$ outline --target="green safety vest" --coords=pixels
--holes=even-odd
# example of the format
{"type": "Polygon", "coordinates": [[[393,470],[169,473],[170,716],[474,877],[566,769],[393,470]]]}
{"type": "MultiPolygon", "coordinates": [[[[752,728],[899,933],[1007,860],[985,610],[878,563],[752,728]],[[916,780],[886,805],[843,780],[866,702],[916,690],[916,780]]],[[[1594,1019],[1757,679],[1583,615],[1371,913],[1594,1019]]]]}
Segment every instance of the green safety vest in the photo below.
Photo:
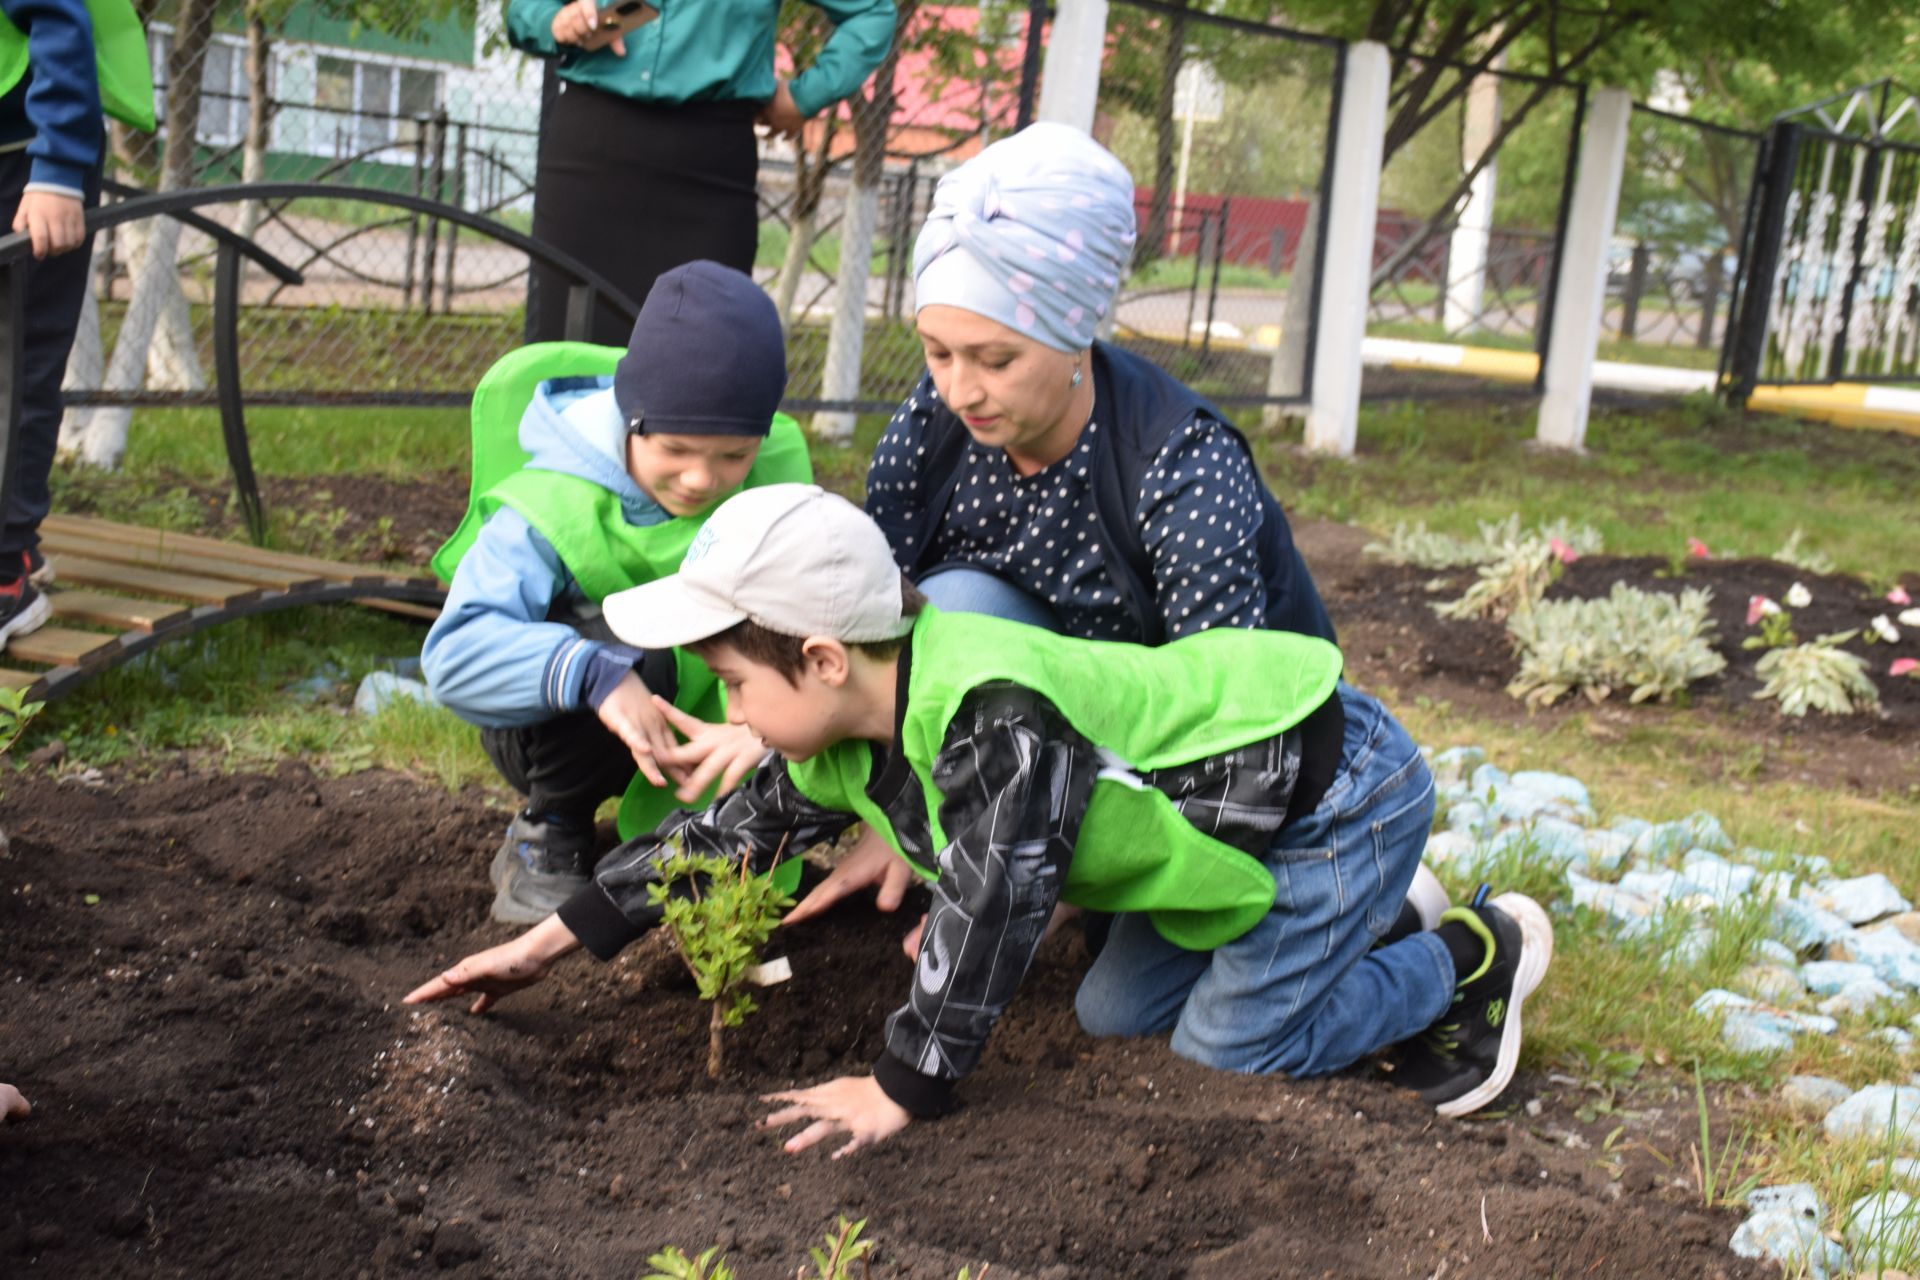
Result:
{"type": "MultiPolygon", "coordinates": [[[[431,561],[438,575],[449,581],[484,521],[503,505],[516,511],[551,544],[586,596],[597,603],[612,593],[676,573],[705,517],[677,517],[646,527],[628,525],[616,494],[593,482],[561,472],[527,467],[530,455],[518,445],[518,424],[539,380],[571,374],[610,372],[623,350],[577,343],[553,343],[529,346],[505,356],[482,379],[473,403],[474,487],[466,520],[431,561]]],[[[807,442],[797,422],[778,413],[741,488],[777,483],[812,481],[807,442]]],[[[685,650],[674,652],[678,687],[674,705],[701,719],[717,722],[725,717],[723,690],[706,665],[685,650]]],[[[616,825],[623,840],[650,830],[681,804],[669,791],[655,789],[637,771],[621,803],[616,825]]]]}
{"type": "MultiPolygon", "coordinates": [[[[1067,638],[985,615],[942,613],[927,606],[916,623],[899,749],[921,782],[935,848],[946,847],[931,768],[964,696],[983,683],[1009,681],[1044,695],[1079,733],[1129,767],[1103,770],[1093,786],[1062,895],[1064,901],[1101,912],[1145,911],[1166,940],[1189,950],[1211,950],[1251,929],[1274,905],[1275,881],[1261,862],[1188,824],[1165,794],[1133,774],[1196,761],[1274,736],[1300,723],[1333,693],[1343,664],[1338,648],[1321,639],[1277,631],[1217,628],[1158,647],[1067,638]]],[[[847,740],[787,769],[800,791],[822,807],[856,813],[901,853],[890,819],[865,793],[873,770],[872,744],[847,740]]],[[[931,869],[914,867],[925,879],[937,878],[931,869]]]]}
{"type": "MultiPolygon", "coordinates": [[[[105,113],[131,126],[151,133],[155,129],[154,92],[146,35],[129,0],[85,0],[92,27],[100,97],[105,113]]],[[[28,37],[0,12],[0,96],[12,90],[26,74],[29,58],[28,37]]]]}

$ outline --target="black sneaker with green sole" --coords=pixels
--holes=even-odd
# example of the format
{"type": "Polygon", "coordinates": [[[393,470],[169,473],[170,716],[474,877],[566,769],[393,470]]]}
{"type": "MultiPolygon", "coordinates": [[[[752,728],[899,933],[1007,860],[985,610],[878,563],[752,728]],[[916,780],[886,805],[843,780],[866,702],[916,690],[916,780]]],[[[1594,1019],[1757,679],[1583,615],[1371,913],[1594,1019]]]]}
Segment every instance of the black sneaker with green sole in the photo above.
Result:
{"type": "Polygon", "coordinates": [[[1457,984],[1451,1004],[1434,1025],[1405,1046],[1395,1080],[1417,1092],[1444,1117],[1460,1117],[1490,1104],[1511,1083],[1522,1039],[1522,1005],[1541,983],[1553,953],[1553,929],[1545,910],[1530,898],[1510,892],[1487,901],[1484,885],[1471,905],[1448,910],[1441,923],[1458,922],[1479,938],[1487,949],[1482,965],[1457,984]]]}

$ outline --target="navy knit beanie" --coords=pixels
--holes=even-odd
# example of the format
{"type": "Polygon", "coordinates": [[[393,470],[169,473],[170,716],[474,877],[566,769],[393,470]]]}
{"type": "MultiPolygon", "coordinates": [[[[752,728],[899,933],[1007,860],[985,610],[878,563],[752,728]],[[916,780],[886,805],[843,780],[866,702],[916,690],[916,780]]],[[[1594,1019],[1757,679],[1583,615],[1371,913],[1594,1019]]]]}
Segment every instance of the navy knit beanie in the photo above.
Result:
{"type": "Polygon", "coordinates": [[[715,262],[700,259],[659,275],[640,310],[627,351],[615,368],[613,390],[617,407],[634,433],[767,436],[787,382],[784,341],[776,308],[767,294],[744,273],[715,262]]]}

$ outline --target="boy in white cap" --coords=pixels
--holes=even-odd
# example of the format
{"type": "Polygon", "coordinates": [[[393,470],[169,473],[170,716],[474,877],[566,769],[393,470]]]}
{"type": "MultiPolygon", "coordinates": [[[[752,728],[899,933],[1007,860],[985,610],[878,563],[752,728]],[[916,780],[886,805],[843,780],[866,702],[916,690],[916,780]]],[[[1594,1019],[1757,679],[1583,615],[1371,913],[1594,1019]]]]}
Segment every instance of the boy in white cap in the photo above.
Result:
{"type": "MultiPolygon", "coordinates": [[[[540,977],[553,958],[582,946],[607,959],[661,920],[646,891],[667,843],[768,870],[783,844],[802,849],[864,819],[930,884],[932,900],[908,1001],[886,1021],[886,1047],[871,1072],[780,1095],[768,1126],[811,1122],[785,1144],[797,1152],[841,1131],[841,1155],[952,1108],[954,1083],[974,1068],[1061,901],[1118,916],[1075,998],[1082,1027],[1099,1036],[1170,1032],[1176,1053],[1226,1070],[1313,1075],[1336,1071],[1384,1047],[1405,1042],[1398,1077],[1450,1117],[1484,1107],[1510,1082],[1519,1050],[1521,1005],[1541,981],[1552,952],[1552,928],[1540,906],[1516,894],[1447,911],[1440,928],[1383,945],[1423,850],[1432,811],[1432,782],[1423,765],[1368,794],[1370,840],[1304,854],[1274,844],[1303,778],[1299,724],[1339,688],[1340,652],[1322,639],[1281,632],[1218,628],[1156,648],[1064,638],[1008,620],[932,609],[900,575],[881,530],[854,506],[812,485],[770,485],[732,497],[710,517],[675,575],[608,598],[607,621],[630,644],[694,648],[727,687],[729,717],[748,725],[783,757],[702,814],[679,814],[600,861],[592,883],[523,937],[466,959],[408,995],[411,1004],[470,992],[475,1012],[540,977]]],[[[1344,757],[1323,798],[1350,794],[1355,762],[1344,757]]]]}

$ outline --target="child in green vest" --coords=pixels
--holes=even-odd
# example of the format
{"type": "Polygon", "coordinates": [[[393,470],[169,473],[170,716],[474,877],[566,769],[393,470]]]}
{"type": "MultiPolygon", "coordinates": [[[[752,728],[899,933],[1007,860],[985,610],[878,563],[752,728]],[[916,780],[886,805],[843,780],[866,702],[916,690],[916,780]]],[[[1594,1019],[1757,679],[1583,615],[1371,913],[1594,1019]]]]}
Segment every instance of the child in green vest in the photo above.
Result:
{"type": "Polygon", "coordinates": [[[783,843],[801,849],[864,819],[930,884],[932,901],[907,1002],[891,1016],[873,1072],[782,1095],[768,1126],[811,1122],[785,1144],[791,1152],[844,1132],[841,1155],[953,1107],[953,1085],[973,1068],[1061,901],[1116,916],[1075,999],[1082,1027],[1096,1035],[1171,1034],[1176,1053],[1226,1070],[1315,1076],[1401,1044],[1397,1077],[1450,1117],[1487,1105],[1513,1077],[1524,1001],[1541,981],[1552,952],[1552,927],[1539,905],[1515,893],[1446,912],[1439,928],[1386,941],[1424,848],[1433,810],[1433,781],[1412,742],[1377,702],[1340,681],[1341,655],[1328,641],[1284,632],[1216,628],[1155,648],[1061,637],[1003,619],[934,610],[902,579],[879,527],[849,503],[812,486],[778,485],[743,493],[714,512],[676,575],[609,599],[608,622],[633,644],[693,646],[727,687],[729,717],[751,727],[783,757],[705,813],[679,815],[600,861],[593,883],[521,938],[466,959],[406,997],[413,1003],[473,992],[475,1012],[541,976],[555,957],[582,946],[606,959],[660,921],[646,893],[665,843],[769,867],[783,843]],[[1372,834],[1360,847],[1307,847],[1278,833],[1332,813],[1372,834]],[[1314,726],[1337,720],[1331,744],[1314,726]]]}
{"type": "MultiPolygon", "coordinates": [[[[696,802],[716,784],[729,789],[765,755],[765,746],[742,726],[705,723],[679,743],[654,697],[711,723],[722,719],[718,685],[700,662],[670,646],[636,648],[619,642],[600,618],[600,602],[614,592],[673,573],[709,511],[741,487],[811,478],[805,442],[793,420],[775,414],[786,383],[784,342],[774,304],[747,275],[699,260],[662,275],[643,304],[628,349],[610,376],[553,378],[540,383],[519,423],[518,442],[530,460],[474,499],[478,534],[462,547],[463,529],[435,561],[451,578],[447,604],[426,639],[421,664],[434,697],[480,728],[483,747],[506,779],[526,797],[492,863],[496,920],[534,924],[587,884],[593,863],[594,817],[601,802],[623,794],[622,836],[647,830],[679,803],[696,802]]],[[[486,434],[476,419],[476,451],[486,434]]]]}

